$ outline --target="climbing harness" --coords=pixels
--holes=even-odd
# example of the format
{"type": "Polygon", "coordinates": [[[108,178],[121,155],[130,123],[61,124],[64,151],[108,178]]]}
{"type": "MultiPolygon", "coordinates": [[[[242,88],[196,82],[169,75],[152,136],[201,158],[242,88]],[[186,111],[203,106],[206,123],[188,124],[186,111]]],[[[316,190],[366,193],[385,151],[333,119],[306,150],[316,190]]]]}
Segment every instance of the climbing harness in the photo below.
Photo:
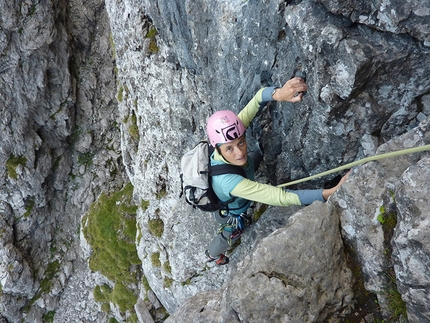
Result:
{"type": "Polygon", "coordinates": [[[245,229],[245,228],[251,224],[251,217],[246,213],[241,213],[240,215],[236,215],[230,214],[227,211],[223,210],[220,213],[222,217],[228,216],[228,221],[220,226],[219,233],[221,234],[224,232],[222,231],[233,232],[227,240],[228,244],[231,245],[232,241],[238,238],[245,229]]]}
{"type": "Polygon", "coordinates": [[[286,183],[278,185],[277,187],[284,187],[300,183],[324,176],[344,170],[349,169],[355,166],[366,163],[370,161],[374,161],[392,157],[395,157],[410,154],[426,151],[430,151],[430,145],[421,146],[392,152],[372,156],[358,160],[353,162],[330,170],[311,176],[301,179],[286,183]]]}

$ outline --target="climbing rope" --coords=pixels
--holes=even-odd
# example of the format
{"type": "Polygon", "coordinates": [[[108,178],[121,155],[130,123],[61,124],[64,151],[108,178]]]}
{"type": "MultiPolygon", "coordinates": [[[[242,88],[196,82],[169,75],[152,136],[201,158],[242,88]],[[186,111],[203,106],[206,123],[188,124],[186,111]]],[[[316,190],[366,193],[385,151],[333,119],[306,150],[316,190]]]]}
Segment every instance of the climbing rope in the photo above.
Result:
{"type": "Polygon", "coordinates": [[[278,185],[277,187],[284,187],[300,183],[328,175],[333,173],[352,168],[352,167],[369,162],[370,161],[374,161],[403,155],[416,153],[426,151],[430,151],[430,145],[421,146],[392,152],[391,152],[373,156],[361,159],[353,162],[333,169],[311,176],[301,179],[286,183],[278,185]]]}

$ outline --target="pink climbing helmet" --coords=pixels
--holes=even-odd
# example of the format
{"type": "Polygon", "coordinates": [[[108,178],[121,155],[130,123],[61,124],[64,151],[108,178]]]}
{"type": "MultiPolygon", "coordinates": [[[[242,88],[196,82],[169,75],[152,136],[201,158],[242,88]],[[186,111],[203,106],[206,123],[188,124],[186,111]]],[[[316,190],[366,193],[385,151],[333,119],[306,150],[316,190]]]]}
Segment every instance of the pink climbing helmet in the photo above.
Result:
{"type": "Polygon", "coordinates": [[[210,143],[214,147],[218,144],[222,144],[234,141],[244,134],[246,129],[243,123],[234,112],[227,110],[222,110],[214,113],[209,119],[207,123],[207,131],[210,143]]]}

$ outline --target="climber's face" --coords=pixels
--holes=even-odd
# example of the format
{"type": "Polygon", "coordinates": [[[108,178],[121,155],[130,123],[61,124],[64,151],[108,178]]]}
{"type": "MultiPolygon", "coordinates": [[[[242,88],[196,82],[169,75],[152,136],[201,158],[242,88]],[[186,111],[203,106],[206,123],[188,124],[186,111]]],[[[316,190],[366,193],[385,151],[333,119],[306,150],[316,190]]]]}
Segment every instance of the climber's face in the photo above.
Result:
{"type": "Polygon", "coordinates": [[[247,161],[247,145],[246,140],[244,134],[242,136],[235,140],[231,142],[223,144],[219,146],[219,151],[226,160],[230,163],[234,165],[241,166],[245,165],[247,161]]]}

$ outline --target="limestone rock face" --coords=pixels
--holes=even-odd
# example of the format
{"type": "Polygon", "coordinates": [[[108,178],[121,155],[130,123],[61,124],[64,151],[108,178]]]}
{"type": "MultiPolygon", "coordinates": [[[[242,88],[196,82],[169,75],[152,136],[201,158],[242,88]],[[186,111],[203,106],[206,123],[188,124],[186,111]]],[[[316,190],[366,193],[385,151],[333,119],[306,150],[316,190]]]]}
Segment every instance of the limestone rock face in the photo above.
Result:
{"type": "Polygon", "coordinates": [[[10,322],[41,322],[54,312],[59,322],[93,321],[106,317],[93,297],[94,280],[81,251],[79,237],[80,219],[101,191],[120,188],[125,182],[120,149],[119,129],[113,125],[117,115],[116,90],[114,68],[109,41],[109,28],[106,11],[101,9],[103,2],[91,1],[84,4],[72,1],[56,1],[28,2],[0,1],[0,206],[0,318],[10,322]],[[72,275],[79,278],[80,293],[73,294],[75,280],[69,281],[72,275]],[[70,312],[62,318],[62,311],[70,312]]]}
{"type": "MultiPolygon", "coordinates": [[[[429,294],[428,184],[429,152],[369,163],[355,168],[346,184],[326,204],[316,203],[308,207],[270,208],[246,231],[230,255],[232,263],[221,268],[205,261],[204,250],[218,229],[210,215],[192,209],[180,198],[180,157],[205,136],[205,121],[214,111],[227,108],[238,113],[262,86],[280,86],[299,70],[306,71],[309,90],[302,103],[271,103],[261,111],[247,132],[249,149],[264,151],[264,160],[257,180],[278,184],[312,175],[375,154],[429,144],[430,88],[430,7],[426,1],[282,1],[278,0],[252,1],[90,0],[25,2],[0,1],[0,322],[44,322],[53,315],[55,322],[101,322],[113,317],[124,322],[126,315],[110,303],[108,313],[94,299],[93,288],[108,279],[90,271],[87,262],[93,251],[82,232],[81,219],[101,193],[118,192],[128,181],[134,185],[134,200],[138,206],[136,247],[150,291],[140,283],[135,288],[139,297],[135,308],[137,319],[143,322],[162,320],[153,310],[164,306],[172,322],[259,322],[270,317],[272,321],[308,322],[341,321],[346,315],[366,316],[352,307],[357,297],[357,280],[377,299],[380,312],[366,313],[385,320],[391,316],[386,289],[392,279],[406,306],[409,322],[430,321],[429,294]],[[155,234],[150,221],[162,222],[160,234],[155,234]],[[359,270],[351,270],[352,255],[359,270]]],[[[300,184],[294,188],[316,188],[331,180],[332,176],[300,184]]]]}
{"type": "MultiPolygon", "coordinates": [[[[262,112],[249,130],[250,149],[263,149],[266,170],[261,176],[275,184],[332,168],[374,153],[379,145],[404,133],[418,124],[420,110],[429,87],[427,46],[425,30],[418,40],[402,33],[393,33],[380,24],[365,21],[358,23],[333,6],[307,1],[285,6],[274,1],[258,4],[250,2],[188,2],[173,5],[168,1],[146,2],[144,12],[133,0],[120,3],[112,2],[107,5],[110,18],[123,24],[112,26],[120,70],[120,79],[127,85],[128,97],[120,107],[125,115],[136,114],[140,137],[136,145],[125,132],[123,144],[128,173],[138,196],[150,202],[150,206],[138,216],[143,236],[138,246],[145,273],[160,300],[169,312],[200,290],[220,288],[230,274],[227,268],[205,268],[203,251],[216,230],[208,215],[202,215],[179,203],[174,195],[180,188],[178,162],[184,150],[190,148],[204,137],[205,120],[213,111],[227,107],[238,112],[261,86],[282,84],[299,69],[307,72],[308,93],[302,103],[272,105],[262,112]],[[146,14],[151,18],[159,33],[156,37],[160,52],[155,56],[135,49],[146,48],[140,27],[146,14]],[[147,228],[148,221],[160,217],[166,226],[162,238],[154,237],[147,228]],[[146,259],[159,251],[161,263],[169,262],[172,268],[171,275],[156,268],[146,259]],[[139,37],[123,33],[131,22],[135,22],[139,37]],[[166,278],[174,280],[167,290],[164,283],[166,278]],[[160,192],[167,193],[161,200],[156,199],[160,192]],[[165,107],[163,113],[153,108],[161,106],[165,107]],[[145,97],[140,94],[143,88],[148,93],[145,97]],[[128,20],[122,20],[125,11],[128,20]]],[[[368,238],[381,252],[384,240],[381,227],[373,223],[374,233],[368,238]]],[[[369,256],[369,267],[370,277],[377,276],[386,268],[369,256]]],[[[384,281],[368,279],[365,286],[373,291],[380,291],[384,281]]],[[[298,187],[318,187],[327,179],[321,179],[298,187]]],[[[376,209],[363,202],[366,213],[374,214],[376,209]]],[[[256,246],[260,240],[253,235],[254,240],[243,242],[256,246]]],[[[368,222],[354,218],[360,226],[367,226],[368,222]]],[[[365,15],[370,8],[355,8],[365,15]]],[[[362,208],[350,202],[351,208],[362,208]]],[[[379,198],[377,186],[374,193],[379,198]]]]}
{"type": "Polygon", "coordinates": [[[429,166],[430,161],[427,155],[427,158],[423,158],[417,163],[408,167],[402,175],[398,191],[396,191],[396,197],[399,213],[399,220],[393,240],[393,246],[394,250],[393,257],[398,287],[408,307],[409,319],[412,322],[422,322],[430,319],[428,308],[429,298],[427,291],[429,287],[430,280],[429,273],[429,265],[430,255],[428,247],[430,243],[428,234],[429,212],[429,196],[420,187],[424,185],[430,179],[429,166]]]}
{"type": "MultiPolygon", "coordinates": [[[[335,320],[336,316],[349,309],[353,295],[351,287],[352,274],[346,264],[341,235],[338,229],[339,219],[330,203],[317,203],[302,209],[289,218],[288,223],[260,241],[253,251],[237,264],[236,270],[229,275],[224,291],[221,295],[214,293],[208,301],[208,294],[204,293],[189,300],[165,322],[178,322],[186,320],[187,316],[193,313],[198,321],[207,322],[227,321],[235,315],[233,322],[259,322],[263,321],[284,322],[297,322],[301,320],[308,322],[322,322],[328,320],[335,320]],[[219,303],[217,311],[218,315],[214,315],[213,306],[219,303]]],[[[281,208],[271,208],[263,215],[262,222],[271,216],[279,218],[286,216],[281,208]]]]}
{"type": "MultiPolygon", "coordinates": [[[[386,159],[361,166],[356,169],[357,176],[352,176],[348,184],[333,198],[341,209],[341,220],[343,236],[352,243],[360,258],[365,279],[364,283],[367,290],[374,292],[378,297],[381,304],[387,304],[387,285],[391,279],[395,278],[397,285],[408,308],[408,317],[411,322],[421,322],[429,319],[428,310],[423,310],[426,296],[415,298],[429,282],[427,275],[416,275],[417,271],[425,274],[428,260],[428,244],[423,226],[428,222],[427,210],[428,206],[427,199],[421,192],[427,190],[420,184],[428,178],[428,173],[425,166],[428,162],[429,152],[415,154],[386,159]],[[393,216],[397,219],[395,227],[388,223],[393,216]],[[415,294],[414,301],[406,301],[411,294],[415,294]],[[416,234],[418,241],[413,238],[416,234]],[[393,277],[390,277],[391,270],[393,277]]],[[[378,149],[378,153],[384,153],[408,148],[414,146],[421,146],[429,143],[429,117],[419,125],[409,132],[386,143],[378,149]]]]}

